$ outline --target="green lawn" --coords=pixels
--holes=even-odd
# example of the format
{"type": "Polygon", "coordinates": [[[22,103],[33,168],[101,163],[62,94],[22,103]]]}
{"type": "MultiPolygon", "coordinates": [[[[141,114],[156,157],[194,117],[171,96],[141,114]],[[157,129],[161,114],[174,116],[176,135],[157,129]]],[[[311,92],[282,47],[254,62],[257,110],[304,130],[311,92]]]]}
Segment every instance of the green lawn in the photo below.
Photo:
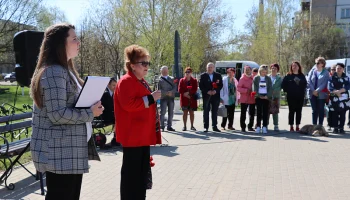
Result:
{"type": "Polygon", "coordinates": [[[29,95],[29,88],[25,87],[24,88],[24,96],[22,96],[22,88],[20,87],[18,87],[18,91],[17,88],[17,86],[8,86],[0,85],[0,88],[7,88],[11,89],[9,91],[2,94],[0,94],[0,104],[5,103],[12,105],[14,104],[14,100],[16,95],[16,89],[17,91],[17,95],[16,103],[16,107],[21,108],[23,108],[23,104],[27,104],[32,105],[33,103],[33,102],[29,95]]]}

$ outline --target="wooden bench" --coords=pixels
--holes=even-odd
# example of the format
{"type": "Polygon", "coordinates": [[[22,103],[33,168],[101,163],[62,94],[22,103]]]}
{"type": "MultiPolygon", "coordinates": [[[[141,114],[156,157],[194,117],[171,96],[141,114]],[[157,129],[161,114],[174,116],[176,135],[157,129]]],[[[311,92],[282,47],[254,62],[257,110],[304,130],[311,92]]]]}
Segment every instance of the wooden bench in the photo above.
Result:
{"type": "Polygon", "coordinates": [[[0,117],[0,135],[0,161],[4,164],[5,168],[5,172],[1,175],[0,180],[0,184],[5,183],[6,189],[13,190],[16,186],[12,183],[8,184],[7,180],[12,173],[14,167],[17,163],[21,166],[34,177],[38,180],[40,180],[41,194],[44,195],[44,191],[42,173],[37,172],[35,175],[26,168],[19,160],[25,152],[29,151],[30,143],[31,138],[30,137],[31,120],[32,114],[30,111],[25,113],[17,114],[6,116],[0,117]],[[13,160],[11,159],[15,156],[18,156],[13,160]],[[7,167],[6,161],[10,163],[7,167]]]}

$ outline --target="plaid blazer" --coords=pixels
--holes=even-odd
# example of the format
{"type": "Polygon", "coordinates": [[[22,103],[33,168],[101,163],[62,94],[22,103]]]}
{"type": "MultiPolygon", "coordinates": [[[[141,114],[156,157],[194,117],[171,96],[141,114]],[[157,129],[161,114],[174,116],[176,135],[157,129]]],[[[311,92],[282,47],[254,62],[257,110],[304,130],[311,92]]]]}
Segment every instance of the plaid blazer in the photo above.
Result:
{"type": "Polygon", "coordinates": [[[34,105],[32,123],[32,137],[30,147],[34,164],[37,170],[41,172],[48,171],[59,174],[80,174],[88,172],[88,159],[93,160],[100,160],[92,138],[87,143],[87,135],[86,122],[91,122],[94,117],[91,109],[74,109],[74,105],[79,95],[77,88],[74,84],[74,80],[70,80],[69,71],[60,66],[56,65],[47,67],[44,72],[41,78],[40,83],[42,91],[43,104],[43,108],[41,109],[34,105]]]}

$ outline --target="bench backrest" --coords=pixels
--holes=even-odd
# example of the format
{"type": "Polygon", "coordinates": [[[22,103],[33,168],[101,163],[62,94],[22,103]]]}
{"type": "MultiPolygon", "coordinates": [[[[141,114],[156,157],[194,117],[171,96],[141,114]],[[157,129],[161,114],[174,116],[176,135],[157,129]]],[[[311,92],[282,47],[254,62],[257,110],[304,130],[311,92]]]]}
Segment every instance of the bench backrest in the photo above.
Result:
{"type": "MultiPolygon", "coordinates": [[[[0,135],[2,135],[6,138],[11,142],[15,140],[21,140],[21,136],[24,132],[25,138],[29,138],[29,133],[28,129],[31,128],[32,120],[31,121],[32,116],[32,112],[28,112],[24,113],[18,114],[13,115],[0,117],[0,128],[0,135]]],[[[0,144],[5,142],[4,141],[0,141],[0,144]]]]}

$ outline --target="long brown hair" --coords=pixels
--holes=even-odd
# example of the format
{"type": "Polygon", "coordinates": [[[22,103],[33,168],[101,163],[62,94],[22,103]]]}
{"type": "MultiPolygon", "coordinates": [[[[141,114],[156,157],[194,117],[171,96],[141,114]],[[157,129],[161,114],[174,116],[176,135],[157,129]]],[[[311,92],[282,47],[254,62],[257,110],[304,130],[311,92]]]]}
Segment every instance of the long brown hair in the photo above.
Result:
{"type": "MultiPolygon", "coordinates": [[[[72,59],[67,60],[67,55],[66,48],[67,38],[69,37],[69,33],[68,33],[70,29],[76,29],[73,25],[66,23],[61,23],[59,24],[53,25],[47,28],[44,34],[44,38],[41,45],[37,64],[31,81],[30,90],[30,94],[34,102],[37,107],[42,108],[43,106],[42,90],[40,84],[40,80],[42,75],[46,68],[55,65],[59,65],[68,70],[72,71],[82,86],[83,80],[80,79],[77,71],[74,66],[72,59]]],[[[76,87],[75,81],[72,81],[72,84],[76,87]]],[[[68,74],[72,80],[70,72],[68,74]]]]}
{"type": "Polygon", "coordinates": [[[302,68],[299,62],[297,61],[296,61],[292,62],[292,64],[290,66],[290,68],[288,74],[293,74],[293,72],[292,68],[293,64],[294,64],[298,65],[299,69],[298,70],[298,74],[302,74],[302,68]]]}

